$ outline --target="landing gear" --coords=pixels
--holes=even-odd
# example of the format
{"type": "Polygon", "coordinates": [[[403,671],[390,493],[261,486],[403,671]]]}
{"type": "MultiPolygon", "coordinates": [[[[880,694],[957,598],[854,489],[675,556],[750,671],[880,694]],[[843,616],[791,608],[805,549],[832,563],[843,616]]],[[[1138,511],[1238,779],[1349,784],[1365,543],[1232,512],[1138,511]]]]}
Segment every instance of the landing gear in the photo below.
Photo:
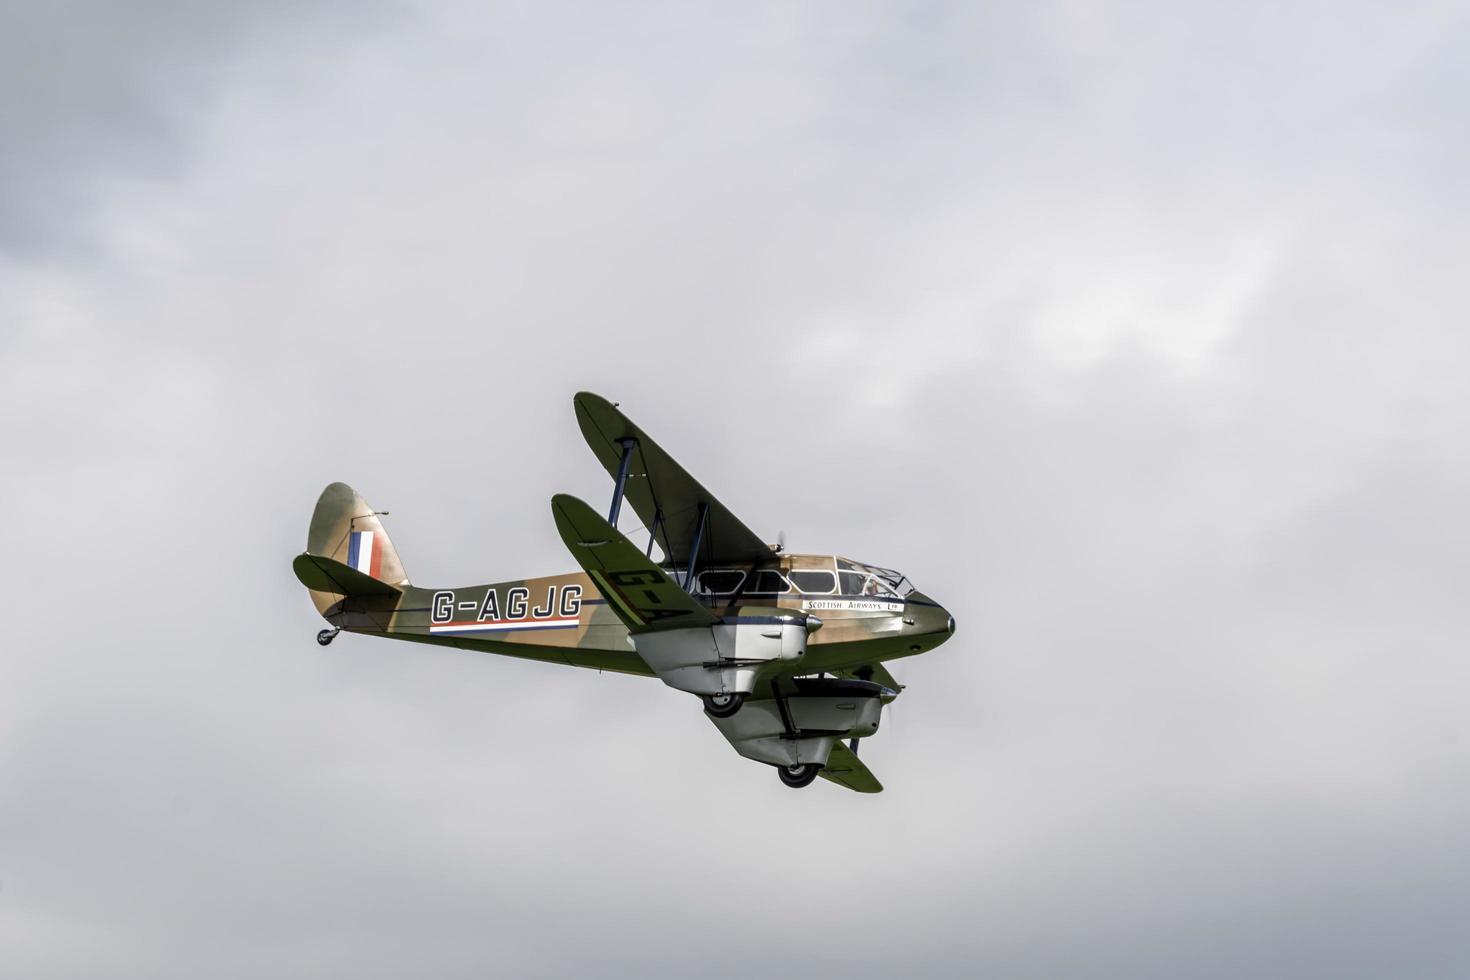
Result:
{"type": "Polygon", "coordinates": [[[778,773],[782,783],[790,788],[802,788],[811,784],[817,777],[822,767],[815,763],[809,763],[790,766],[778,766],[778,773]]]}
{"type": "Polygon", "coordinates": [[[713,717],[724,718],[732,716],[739,711],[746,699],[747,695],[742,693],[722,693],[722,694],[702,696],[705,711],[713,717]]]}
{"type": "Polygon", "coordinates": [[[321,630],[316,636],[316,640],[318,644],[325,647],[330,644],[340,631],[339,628],[321,630]]]}

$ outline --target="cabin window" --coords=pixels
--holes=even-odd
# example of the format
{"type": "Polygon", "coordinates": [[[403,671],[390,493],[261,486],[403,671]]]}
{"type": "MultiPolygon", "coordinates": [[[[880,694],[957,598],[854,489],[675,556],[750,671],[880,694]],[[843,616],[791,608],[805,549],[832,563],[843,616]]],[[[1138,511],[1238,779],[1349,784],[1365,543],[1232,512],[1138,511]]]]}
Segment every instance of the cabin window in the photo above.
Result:
{"type": "Polygon", "coordinates": [[[699,577],[699,592],[709,594],[728,594],[736,591],[744,577],[745,572],[737,570],[713,570],[702,573],[699,577]]]}
{"type": "Polygon", "coordinates": [[[790,573],[790,580],[797,590],[803,593],[814,594],[831,594],[835,589],[835,577],[833,572],[824,570],[797,570],[790,573]]]}
{"type": "Polygon", "coordinates": [[[752,586],[749,591],[753,593],[768,594],[785,593],[791,591],[791,586],[779,572],[767,569],[757,572],[752,586]]]}

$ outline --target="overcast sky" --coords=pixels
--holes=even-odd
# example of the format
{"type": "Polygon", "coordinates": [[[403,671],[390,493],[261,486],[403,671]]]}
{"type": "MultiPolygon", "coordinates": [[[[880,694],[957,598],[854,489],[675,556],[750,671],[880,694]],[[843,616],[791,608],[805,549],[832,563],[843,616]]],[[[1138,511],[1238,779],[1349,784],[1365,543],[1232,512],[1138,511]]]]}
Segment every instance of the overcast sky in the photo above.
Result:
{"type": "Polygon", "coordinates": [[[1014,978],[1463,977],[1470,973],[1470,665],[1470,333],[1465,286],[1470,247],[1470,8],[1465,4],[590,5],[100,2],[7,5],[0,23],[0,462],[7,628],[0,663],[0,975],[31,978],[956,975],[1014,978]],[[901,569],[958,618],[953,641],[893,671],[909,687],[863,753],[888,790],[865,798],[823,782],[798,793],[734,754],[690,698],[650,681],[351,636],[318,648],[320,622],[289,568],[322,485],[345,479],[380,508],[416,584],[458,585],[571,570],[548,511],[556,491],[604,502],[611,485],[578,434],[570,396],[585,387],[613,398],[760,534],[901,569]]]}

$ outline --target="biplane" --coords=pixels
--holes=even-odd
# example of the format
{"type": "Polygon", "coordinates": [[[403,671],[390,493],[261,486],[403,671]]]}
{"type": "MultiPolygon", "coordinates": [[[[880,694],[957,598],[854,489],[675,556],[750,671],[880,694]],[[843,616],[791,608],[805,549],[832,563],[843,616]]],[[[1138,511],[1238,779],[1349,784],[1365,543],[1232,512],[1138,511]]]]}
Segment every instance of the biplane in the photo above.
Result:
{"type": "Polygon", "coordinates": [[[954,634],[955,622],[948,612],[891,569],[828,554],[790,554],[757,536],[612,403],[585,391],[573,399],[580,432],[615,483],[607,515],[572,495],[555,495],[550,502],[555,525],[581,572],[453,588],[423,588],[411,584],[380,517],[354,489],[340,482],[324,488],[311,519],[306,551],[293,560],[293,570],[330,626],[316,636],[324,647],[343,631],[659,678],[669,687],[701,698],[704,713],[741,756],[776,767],[782,784],[803,788],[820,776],[860,793],[880,793],[882,786],[858,756],[859,740],[876,734],[884,708],[903,690],[883,664],[932,650],[954,634]],[[617,528],[625,501],[634,510],[649,538],[640,548],[617,528]]]}

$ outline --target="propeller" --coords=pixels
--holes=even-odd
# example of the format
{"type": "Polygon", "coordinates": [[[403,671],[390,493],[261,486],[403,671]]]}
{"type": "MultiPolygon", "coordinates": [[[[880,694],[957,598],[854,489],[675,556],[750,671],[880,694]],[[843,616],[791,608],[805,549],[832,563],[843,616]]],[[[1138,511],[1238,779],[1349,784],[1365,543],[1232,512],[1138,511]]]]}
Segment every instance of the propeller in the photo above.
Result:
{"type": "MultiPolygon", "coordinates": [[[[894,678],[895,690],[890,690],[884,699],[880,709],[884,713],[880,717],[880,729],[885,721],[891,727],[893,723],[894,715],[893,705],[903,687],[894,678]]],[[[873,681],[874,668],[870,665],[861,667],[854,671],[852,675],[860,680],[873,681]]],[[[854,755],[858,755],[858,748],[859,738],[851,738],[848,743],[848,748],[854,755]]]]}
{"type": "MultiPolygon", "coordinates": [[[[884,714],[879,728],[886,726],[888,731],[892,733],[895,715],[895,710],[893,706],[897,699],[896,697],[883,705],[881,709],[884,714]]],[[[858,748],[859,738],[851,738],[848,744],[848,748],[854,755],[858,755],[858,748]]]]}
{"type": "Polygon", "coordinates": [[[889,727],[889,731],[892,732],[896,716],[896,710],[894,707],[898,698],[898,694],[901,693],[903,685],[899,684],[897,693],[883,704],[882,709],[884,713],[882,719],[882,723],[886,723],[889,727]]]}

